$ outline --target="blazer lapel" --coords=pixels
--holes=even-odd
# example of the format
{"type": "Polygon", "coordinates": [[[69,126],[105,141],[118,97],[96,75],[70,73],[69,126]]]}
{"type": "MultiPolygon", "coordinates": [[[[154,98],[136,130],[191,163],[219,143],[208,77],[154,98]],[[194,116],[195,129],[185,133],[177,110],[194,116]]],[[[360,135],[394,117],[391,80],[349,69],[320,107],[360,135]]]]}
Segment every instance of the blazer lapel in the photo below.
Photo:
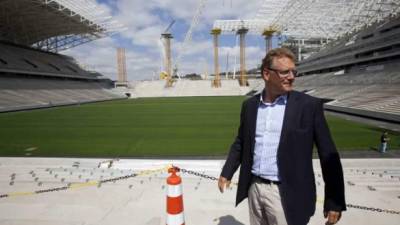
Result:
{"type": "Polygon", "coordinates": [[[256,123],[257,118],[258,108],[260,101],[260,94],[257,94],[249,103],[248,109],[249,111],[249,128],[250,134],[249,134],[251,142],[251,147],[250,149],[252,154],[254,151],[255,141],[256,123]]]}
{"type": "Polygon", "coordinates": [[[299,101],[298,100],[299,95],[295,92],[292,91],[288,93],[287,105],[286,103],[286,105],[284,118],[282,128],[280,139],[280,141],[278,151],[282,148],[282,144],[287,136],[293,124],[295,124],[296,112],[299,106],[298,105],[299,101]]]}

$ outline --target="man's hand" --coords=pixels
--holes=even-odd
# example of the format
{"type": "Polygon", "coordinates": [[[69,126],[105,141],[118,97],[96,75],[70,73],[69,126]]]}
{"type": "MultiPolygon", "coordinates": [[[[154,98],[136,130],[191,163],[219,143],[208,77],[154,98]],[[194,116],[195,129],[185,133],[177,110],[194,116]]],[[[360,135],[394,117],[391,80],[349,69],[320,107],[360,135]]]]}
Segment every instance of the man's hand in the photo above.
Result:
{"type": "Polygon", "coordinates": [[[341,216],[341,212],[331,211],[327,211],[329,212],[324,212],[324,217],[327,218],[327,223],[326,221],[325,225],[333,225],[335,224],[340,220],[341,216]]]}
{"type": "Polygon", "coordinates": [[[231,181],[226,179],[225,177],[220,176],[218,182],[218,187],[221,193],[223,193],[226,186],[227,189],[228,188],[229,188],[231,181]]]}

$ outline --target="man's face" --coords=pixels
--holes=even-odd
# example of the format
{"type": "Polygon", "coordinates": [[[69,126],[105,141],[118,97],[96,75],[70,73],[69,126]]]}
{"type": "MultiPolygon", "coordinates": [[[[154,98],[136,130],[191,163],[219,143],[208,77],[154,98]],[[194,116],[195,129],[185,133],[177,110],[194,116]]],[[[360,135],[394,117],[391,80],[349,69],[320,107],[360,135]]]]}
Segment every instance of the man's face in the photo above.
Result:
{"type": "Polygon", "coordinates": [[[290,58],[286,57],[275,57],[272,64],[269,68],[265,68],[263,72],[263,78],[266,82],[266,86],[273,94],[277,95],[281,95],[287,93],[293,89],[293,83],[295,79],[294,75],[291,71],[287,76],[283,76],[285,72],[295,69],[295,64],[290,58]]]}

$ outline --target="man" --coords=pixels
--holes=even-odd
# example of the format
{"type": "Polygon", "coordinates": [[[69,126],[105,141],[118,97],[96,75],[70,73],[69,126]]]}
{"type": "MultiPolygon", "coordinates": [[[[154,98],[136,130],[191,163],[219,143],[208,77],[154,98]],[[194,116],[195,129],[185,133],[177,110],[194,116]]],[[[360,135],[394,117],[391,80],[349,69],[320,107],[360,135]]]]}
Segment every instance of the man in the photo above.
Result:
{"type": "Polygon", "coordinates": [[[382,134],[380,140],[381,138],[381,142],[380,151],[381,153],[385,153],[387,149],[387,144],[390,139],[388,136],[388,132],[386,131],[385,130],[382,134]]]}
{"type": "Polygon", "coordinates": [[[250,216],[250,224],[255,225],[306,225],[315,211],[316,197],[316,191],[312,161],[313,143],[317,147],[320,160],[325,187],[324,215],[327,220],[326,224],[335,224],[340,219],[342,211],[346,210],[342,166],[323,113],[323,106],[321,100],[293,90],[293,83],[297,72],[295,68],[295,57],[290,50],[283,48],[270,50],[262,62],[261,70],[265,85],[263,92],[248,99],[242,105],[238,135],[232,145],[218,182],[219,189],[222,193],[225,187],[229,186],[231,178],[240,165],[241,166],[236,201],[236,205],[248,197],[250,216]]]}

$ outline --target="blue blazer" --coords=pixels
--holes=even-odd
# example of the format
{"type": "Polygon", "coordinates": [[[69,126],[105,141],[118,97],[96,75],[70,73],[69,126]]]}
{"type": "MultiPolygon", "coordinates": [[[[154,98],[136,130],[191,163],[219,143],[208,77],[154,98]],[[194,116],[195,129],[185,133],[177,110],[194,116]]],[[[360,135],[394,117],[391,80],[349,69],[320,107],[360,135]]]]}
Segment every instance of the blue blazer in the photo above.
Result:
{"type": "MultiPolygon", "coordinates": [[[[325,119],[323,111],[323,103],[320,99],[295,91],[289,92],[277,156],[277,162],[281,183],[279,187],[286,218],[289,225],[307,224],[310,218],[315,213],[316,195],[316,189],[312,161],[314,143],[317,147],[325,186],[325,192],[324,211],[342,211],[346,210],[343,175],[340,159],[325,119]]],[[[253,161],[257,112],[260,101],[260,93],[244,101],[241,109],[240,122],[237,136],[231,147],[226,161],[221,173],[222,176],[230,180],[240,165],[239,183],[237,191],[236,206],[248,196],[248,190],[251,184],[252,176],[251,170],[253,161]]]]}

